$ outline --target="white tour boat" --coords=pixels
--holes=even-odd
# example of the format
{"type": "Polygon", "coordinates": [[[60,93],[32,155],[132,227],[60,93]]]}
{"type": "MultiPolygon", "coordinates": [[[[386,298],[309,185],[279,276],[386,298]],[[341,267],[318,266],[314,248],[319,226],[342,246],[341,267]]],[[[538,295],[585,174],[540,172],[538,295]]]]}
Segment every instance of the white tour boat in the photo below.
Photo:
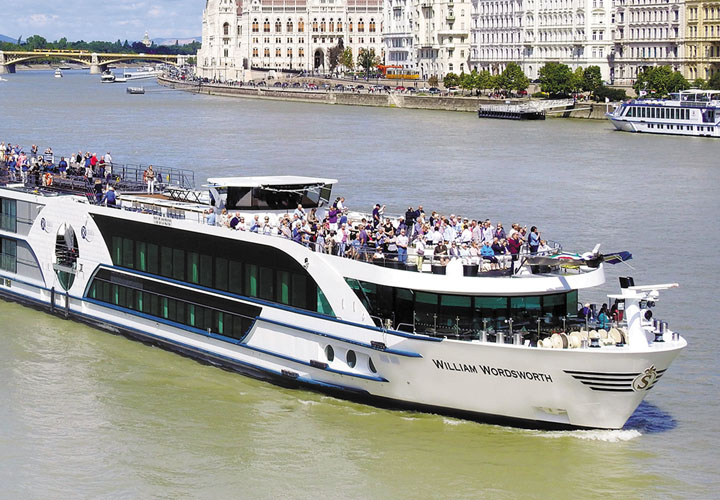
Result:
{"type": "Polygon", "coordinates": [[[644,132],[662,134],[720,137],[720,91],[688,90],[671,94],[670,99],[635,99],[623,103],[607,116],[618,130],[633,132],[644,132]]]}
{"type": "Polygon", "coordinates": [[[54,77],[57,78],[61,78],[63,77],[63,73],[61,69],[62,68],[56,68],[55,72],[54,73],[54,77]]]}
{"type": "MultiPolygon", "coordinates": [[[[677,284],[636,286],[630,278],[621,279],[620,291],[611,297],[617,306],[618,322],[603,330],[577,318],[579,292],[605,283],[604,267],[610,258],[595,251],[582,255],[559,252],[541,257],[522,256],[508,269],[490,270],[453,259],[443,267],[427,259],[422,271],[391,259],[373,262],[324,253],[288,238],[206,224],[207,211],[216,206],[272,225],[301,202],[305,210],[318,209],[321,221],[336,180],[293,176],[209,179],[207,191],[168,187],[165,195],[121,194],[117,207],[96,206],[84,195],[10,185],[0,186],[0,295],[19,302],[282,385],[308,388],[385,407],[414,409],[498,423],[537,428],[621,428],[687,343],[681,336],[651,316],[660,292],[677,284]]],[[[356,224],[361,214],[350,214],[349,225],[356,224]]]]}
{"type": "Polygon", "coordinates": [[[141,80],[142,79],[156,78],[162,74],[162,70],[157,70],[152,67],[146,67],[136,71],[131,71],[125,70],[123,73],[123,78],[127,81],[141,80]]]}

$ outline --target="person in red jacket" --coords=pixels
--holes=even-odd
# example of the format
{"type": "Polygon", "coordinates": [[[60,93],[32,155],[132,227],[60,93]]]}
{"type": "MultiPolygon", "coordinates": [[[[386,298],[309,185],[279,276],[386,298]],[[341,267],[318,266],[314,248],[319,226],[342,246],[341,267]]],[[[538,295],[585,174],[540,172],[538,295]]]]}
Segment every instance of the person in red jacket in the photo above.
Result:
{"type": "Polygon", "coordinates": [[[523,242],[522,238],[520,237],[520,233],[517,231],[512,234],[512,235],[508,241],[508,248],[512,258],[512,262],[516,261],[520,252],[523,242]]]}

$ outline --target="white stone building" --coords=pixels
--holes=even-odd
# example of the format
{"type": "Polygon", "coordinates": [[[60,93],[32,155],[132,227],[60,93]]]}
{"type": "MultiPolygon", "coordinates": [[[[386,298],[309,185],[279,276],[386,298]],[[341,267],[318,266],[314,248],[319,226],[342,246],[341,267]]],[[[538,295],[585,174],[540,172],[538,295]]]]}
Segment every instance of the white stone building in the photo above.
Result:
{"type": "Polygon", "coordinates": [[[632,85],[640,72],[647,67],[666,65],[677,71],[682,71],[685,30],[685,2],[681,0],[616,0],[615,31],[615,82],[622,85],[632,85]]]}
{"type": "Polygon", "coordinates": [[[517,62],[530,79],[538,78],[538,70],[548,62],[564,63],[573,69],[595,65],[600,66],[603,79],[612,80],[611,68],[613,57],[613,11],[612,0],[472,0],[471,57],[471,69],[488,70],[495,75],[502,72],[509,62],[517,62]]]}
{"type": "Polygon", "coordinates": [[[414,70],[416,66],[415,53],[413,42],[413,33],[414,15],[413,0],[384,0],[384,24],[383,39],[385,50],[385,64],[400,66],[414,70]]]}
{"type": "Polygon", "coordinates": [[[382,0],[207,0],[203,16],[203,42],[197,58],[198,75],[223,81],[228,80],[241,81],[248,79],[247,70],[254,69],[305,71],[328,73],[328,51],[342,40],[343,46],[351,48],[355,60],[361,49],[373,49],[382,61],[384,56],[382,38],[382,0]]]}
{"type": "Polygon", "coordinates": [[[469,71],[468,61],[470,57],[470,23],[471,5],[469,0],[413,0],[415,11],[413,15],[413,42],[417,66],[422,78],[436,76],[441,79],[449,72],[458,74],[469,71]]]}

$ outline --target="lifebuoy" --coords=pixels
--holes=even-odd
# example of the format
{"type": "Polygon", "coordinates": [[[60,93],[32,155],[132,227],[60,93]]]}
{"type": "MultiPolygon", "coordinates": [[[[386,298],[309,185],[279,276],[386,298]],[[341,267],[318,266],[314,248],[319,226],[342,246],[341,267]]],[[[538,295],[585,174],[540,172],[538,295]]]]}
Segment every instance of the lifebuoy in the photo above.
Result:
{"type": "Polygon", "coordinates": [[[53,182],[53,175],[48,172],[49,173],[45,173],[43,177],[45,187],[46,186],[51,186],[53,182]]]}

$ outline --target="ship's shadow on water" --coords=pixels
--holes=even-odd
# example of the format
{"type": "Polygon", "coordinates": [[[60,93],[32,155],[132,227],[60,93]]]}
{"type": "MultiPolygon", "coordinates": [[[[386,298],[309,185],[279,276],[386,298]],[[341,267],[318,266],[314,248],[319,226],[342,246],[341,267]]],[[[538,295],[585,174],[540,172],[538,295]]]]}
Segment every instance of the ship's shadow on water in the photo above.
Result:
{"type": "Polygon", "coordinates": [[[677,428],[677,421],[668,413],[662,410],[653,404],[643,401],[626,423],[622,430],[636,430],[644,434],[648,434],[666,432],[677,428]]]}

